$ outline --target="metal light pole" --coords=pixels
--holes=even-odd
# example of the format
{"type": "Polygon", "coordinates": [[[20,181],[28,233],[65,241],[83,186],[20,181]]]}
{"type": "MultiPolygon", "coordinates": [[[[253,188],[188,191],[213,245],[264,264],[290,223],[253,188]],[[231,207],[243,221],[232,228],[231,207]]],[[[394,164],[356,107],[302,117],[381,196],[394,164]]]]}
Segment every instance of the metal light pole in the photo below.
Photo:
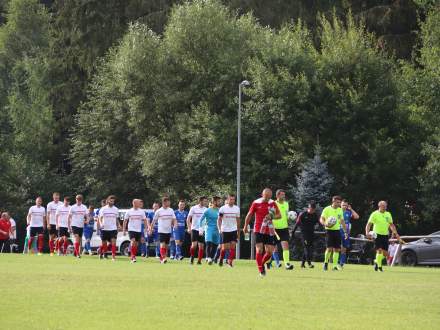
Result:
{"type": "MultiPolygon", "coordinates": [[[[242,88],[250,85],[249,81],[245,80],[239,84],[239,105],[238,109],[237,128],[237,172],[236,179],[237,183],[236,188],[236,193],[237,205],[240,209],[241,205],[240,196],[241,174],[241,121],[242,99],[242,88]]],[[[240,246],[241,248],[240,240],[238,240],[237,253],[237,259],[240,259],[240,246]]]]}

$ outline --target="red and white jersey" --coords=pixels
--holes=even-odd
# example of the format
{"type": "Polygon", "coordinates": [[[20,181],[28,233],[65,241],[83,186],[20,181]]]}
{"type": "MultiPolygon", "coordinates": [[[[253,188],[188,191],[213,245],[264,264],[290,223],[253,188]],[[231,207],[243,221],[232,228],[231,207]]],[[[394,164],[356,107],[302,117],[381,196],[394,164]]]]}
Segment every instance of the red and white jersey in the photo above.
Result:
{"type": "Polygon", "coordinates": [[[119,212],[118,208],[114,206],[110,207],[107,205],[100,209],[99,215],[100,219],[102,216],[101,229],[107,231],[112,231],[117,230],[118,226],[117,227],[117,223],[119,216],[119,212]]]}
{"type": "Polygon", "coordinates": [[[157,221],[158,223],[158,233],[171,233],[172,227],[173,219],[176,219],[174,211],[172,208],[164,208],[162,207],[156,211],[154,215],[153,221],[157,221]]]}
{"type": "Polygon", "coordinates": [[[46,215],[46,211],[44,207],[35,205],[29,208],[28,215],[30,215],[30,226],[33,227],[43,227],[44,221],[44,216],[46,215]]]}
{"type": "Polygon", "coordinates": [[[59,206],[63,205],[63,203],[59,201],[57,202],[51,201],[53,202],[48,203],[47,205],[47,209],[48,223],[52,225],[56,225],[56,212],[59,206]]]}
{"type": "Polygon", "coordinates": [[[207,208],[202,206],[202,207],[198,204],[190,208],[190,210],[188,214],[188,218],[190,216],[192,217],[191,224],[191,230],[199,230],[200,226],[200,219],[207,208]]]}
{"type": "Polygon", "coordinates": [[[77,205],[79,204],[75,204],[70,207],[69,215],[71,215],[71,226],[82,228],[84,227],[84,224],[85,218],[88,212],[87,207],[83,204],[77,205]]]}
{"type": "Polygon", "coordinates": [[[232,207],[228,205],[223,205],[219,210],[219,214],[222,218],[221,231],[224,232],[231,232],[236,231],[238,230],[237,225],[237,220],[240,216],[240,210],[238,206],[234,205],[232,207]]]}
{"type": "MultiPolygon", "coordinates": [[[[259,233],[261,229],[264,219],[268,214],[269,213],[269,209],[271,208],[275,209],[276,212],[280,212],[277,210],[279,210],[277,205],[275,201],[271,199],[269,201],[265,201],[263,198],[259,198],[252,203],[248,213],[255,215],[254,232],[259,233]]],[[[268,226],[267,225],[264,229],[263,234],[270,234],[270,231],[268,226]]]]}
{"type": "Polygon", "coordinates": [[[126,212],[125,215],[125,219],[128,220],[128,231],[141,232],[142,230],[142,224],[146,219],[146,215],[144,210],[142,209],[136,209],[132,208],[126,212]]]}
{"type": "Polygon", "coordinates": [[[71,206],[65,206],[63,203],[62,205],[58,207],[56,211],[56,216],[58,217],[59,215],[59,227],[62,227],[67,228],[68,226],[68,218],[71,206]]]}

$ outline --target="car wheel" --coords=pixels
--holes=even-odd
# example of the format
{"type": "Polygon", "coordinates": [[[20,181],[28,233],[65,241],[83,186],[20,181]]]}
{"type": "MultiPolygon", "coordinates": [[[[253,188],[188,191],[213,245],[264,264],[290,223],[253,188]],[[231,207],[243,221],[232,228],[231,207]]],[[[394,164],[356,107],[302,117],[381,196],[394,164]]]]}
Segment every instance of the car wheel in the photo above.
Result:
{"type": "Polygon", "coordinates": [[[121,244],[120,251],[121,255],[128,256],[129,256],[130,252],[129,250],[130,244],[130,242],[126,241],[121,244]]]}
{"type": "Polygon", "coordinates": [[[408,250],[406,250],[402,252],[401,257],[401,264],[404,266],[416,266],[417,264],[417,257],[414,251],[408,250]]]}

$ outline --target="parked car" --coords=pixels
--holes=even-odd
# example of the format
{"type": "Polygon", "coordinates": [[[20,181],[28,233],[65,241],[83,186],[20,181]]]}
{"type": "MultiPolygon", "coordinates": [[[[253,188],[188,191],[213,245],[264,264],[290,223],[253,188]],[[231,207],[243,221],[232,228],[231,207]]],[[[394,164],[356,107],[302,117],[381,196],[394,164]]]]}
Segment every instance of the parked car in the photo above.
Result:
{"type": "Polygon", "coordinates": [[[400,258],[400,264],[405,266],[428,265],[440,265],[440,237],[428,237],[431,236],[440,236],[440,230],[426,237],[410,243],[403,245],[400,258]]]}

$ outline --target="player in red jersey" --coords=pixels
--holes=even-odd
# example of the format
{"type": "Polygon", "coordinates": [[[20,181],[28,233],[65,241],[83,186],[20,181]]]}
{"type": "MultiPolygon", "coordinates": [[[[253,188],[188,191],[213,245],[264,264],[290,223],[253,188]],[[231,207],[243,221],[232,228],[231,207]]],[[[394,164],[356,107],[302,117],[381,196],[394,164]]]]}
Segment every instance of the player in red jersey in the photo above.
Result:
{"type": "Polygon", "coordinates": [[[271,257],[275,247],[275,232],[272,220],[281,218],[281,214],[276,203],[272,198],[272,190],[269,188],[265,188],[262,193],[262,197],[253,202],[246,217],[243,230],[246,235],[249,223],[255,214],[254,230],[256,239],[256,262],[261,276],[266,276],[265,264],[271,257]],[[263,255],[263,250],[266,253],[263,255]]]}

